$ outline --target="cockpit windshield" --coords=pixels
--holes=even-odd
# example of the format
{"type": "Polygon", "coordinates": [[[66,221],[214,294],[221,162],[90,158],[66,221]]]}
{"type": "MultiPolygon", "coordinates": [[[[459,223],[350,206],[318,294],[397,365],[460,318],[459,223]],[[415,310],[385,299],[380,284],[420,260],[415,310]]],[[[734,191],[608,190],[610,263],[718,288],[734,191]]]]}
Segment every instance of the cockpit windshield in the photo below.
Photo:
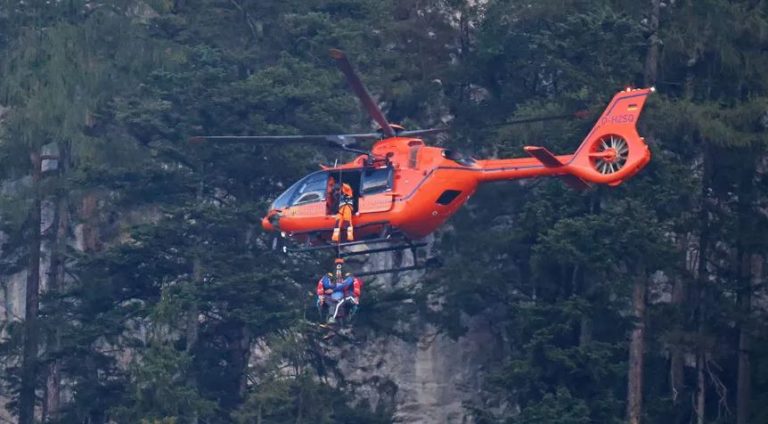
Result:
{"type": "Polygon", "coordinates": [[[271,210],[284,208],[296,205],[319,202],[325,200],[327,187],[328,173],[325,171],[319,171],[305,177],[294,184],[279,196],[272,204],[270,208],[271,210]]]}

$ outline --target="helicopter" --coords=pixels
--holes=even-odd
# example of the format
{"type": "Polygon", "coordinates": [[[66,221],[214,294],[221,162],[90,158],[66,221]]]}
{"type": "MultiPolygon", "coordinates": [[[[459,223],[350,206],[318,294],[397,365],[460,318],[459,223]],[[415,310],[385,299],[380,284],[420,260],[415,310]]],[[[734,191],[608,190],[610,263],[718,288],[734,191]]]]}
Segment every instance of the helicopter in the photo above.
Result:
{"type": "Polygon", "coordinates": [[[635,175],[650,161],[651,153],[643,138],[637,132],[636,125],[647,98],[654,88],[628,88],[618,91],[573,154],[556,155],[541,146],[527,146],[523,149],[530,157],[478,160],[442,147],[426,145],[421,136],[442,132],[445,128],[409,130],[388,121],[361,81],[344,52],[332,48],[329,52],[364,107],[379,127],[377,132],[353,134],[270,136],[194,136],[193,141],[255,142],[260,143],[318,143],[358,154],[352,161],[334,166],[327,166],[300,179],[275,199],[261,222],[263,229],[299,243],[297,248],[282,247],[287,252],[337,248],[339,257],[424,246],[421,240],[436,230],[465,204],[481,183],[547,176],[557,176],[573,189],[584,190],[595,184],[618,185],[635,175]],[[337,208],[330,187],[346,183],[352,191],[355,240],[331,241],[331,234],[336,225],[337,208]],[[386,242],[386,246],[343,253],[342,248],[363,244],[369,245],[386,242]],[[359,148],[359,142],[373,140],[372,146],[366,150],[359,148]]]}

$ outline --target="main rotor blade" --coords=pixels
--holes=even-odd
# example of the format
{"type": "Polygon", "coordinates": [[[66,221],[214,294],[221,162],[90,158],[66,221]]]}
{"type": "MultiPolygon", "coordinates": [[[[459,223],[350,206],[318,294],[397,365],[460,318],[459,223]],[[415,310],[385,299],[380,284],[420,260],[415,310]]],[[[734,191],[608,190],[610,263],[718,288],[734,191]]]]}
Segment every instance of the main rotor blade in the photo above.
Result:
{"type": "Polygon", "coordinates": [[[533,117],[521,118],[507,121],[498,125],[502,126],[545,121],[551,120],[568,119],[583,119],[587,117],[588,111],[581,110],[576,112],[567,114],[554,115],[533,117]]]}
{"type": "Polygon", "coordinates": [[[445,132],[449,130],[448,128],[428,128],[430,129],[411,130],[407,130],[398,132],[397,134],[399,137],[410,136],[418,136],[432,134],[436,133],[445,132]]]}
{"type": "Polygon", "coordinates": [[[361,133],[357,134],[314,135],[286,135],[264,136],[196,136],[191,138],[189,142],[198,143],[204,141],[227,142],[289,142],[310,143],[323,142],[340,147],[344,147],[354,145],[358,139],[375,139],[379,137],[379,133],[361,133]]]}
{"type": "Polygon", "coordinates": [[[343,51],[336,49],[331,49],[330,52],[331,57],[336,60],[337,65],[344,74],[356,95],[357,95],[364,107],[381,128],[384,135],[388,137],[395,137],[395,132],[391,127],[380,109],[376,104],[355,72],[343,51]]]}

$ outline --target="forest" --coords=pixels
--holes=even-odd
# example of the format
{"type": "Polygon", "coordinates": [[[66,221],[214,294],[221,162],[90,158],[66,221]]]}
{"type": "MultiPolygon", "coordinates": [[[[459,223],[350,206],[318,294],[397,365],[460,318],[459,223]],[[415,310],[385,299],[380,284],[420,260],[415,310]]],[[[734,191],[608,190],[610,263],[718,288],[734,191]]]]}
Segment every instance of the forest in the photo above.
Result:
{"type": "MultiPolygon", "coordinates": [[[[0,0],[0,423],[436,423],[585,424],[589,423],[768,424],[768,0],[0,0]],[[273,249],[259,222],[276,195],[318,166],[351,159],[351,154],[303,145],[189,144],[189,137],[204,134],[324,134],[373,131],[375,127],[327,53],[332,47],[344,50],[388,119],[411,129],[448,126],[448,133],[425,136],[425,142],[479,158],[523,157],[523,146],[540,145],[563,155],[576,149],[614,93],[627,87],[655,87],[637,127],[653,154],[649,165],[623,184],[573,191],[555,177],[504,182],[482,187],[462,210],[428,240],[430,253],[443,261],[440,268],[366,278],[362,303],[349,338],[324,339],[312,323],[318,319],[312,294],[317,279],[331,268],[331,256],[309,253],[286,255],[273,249]],[[583,118],[511,125],[525,117],[569,114],[584,110],[583,118]]],[[[379,253],[348,264],[354,271],[408,261],[406,254],[379,253]]]]}

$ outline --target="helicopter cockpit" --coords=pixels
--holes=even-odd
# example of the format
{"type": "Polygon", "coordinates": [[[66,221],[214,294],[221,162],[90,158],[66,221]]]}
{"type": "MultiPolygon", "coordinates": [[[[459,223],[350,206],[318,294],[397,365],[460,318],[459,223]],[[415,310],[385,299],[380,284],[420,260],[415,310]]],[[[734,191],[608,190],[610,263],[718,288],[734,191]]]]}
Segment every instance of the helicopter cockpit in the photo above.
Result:
{"type": "MultiPolygon", "coordinates": [[[[278,197],[271,205],[270,210],[281,210],[291,207],[313,203],[326,202],[332,189],[340,189],[339,182],[346,183],[351,187],[354,194],[354,208],[357,212],[359,199],[362,196],[369,196],[391,190],[393,181],[393,169],[389,166],[384,168],[362,169],[349,169],[329,171],[325,170],[315,172],[306,176],[291,186],[278,197]]],[[[328,214],[336,213],[336,202],[328,201],[328,214]]]]}
{"type": "Polygon", "coordinates": [[[291,206],[324,201],[326,197],[326,193],[328,178],[328,171],[319,171],[308,175],[291,186],[276,199],[272,204],[270,209],[275,210],[281,210],[291,206]]]}

